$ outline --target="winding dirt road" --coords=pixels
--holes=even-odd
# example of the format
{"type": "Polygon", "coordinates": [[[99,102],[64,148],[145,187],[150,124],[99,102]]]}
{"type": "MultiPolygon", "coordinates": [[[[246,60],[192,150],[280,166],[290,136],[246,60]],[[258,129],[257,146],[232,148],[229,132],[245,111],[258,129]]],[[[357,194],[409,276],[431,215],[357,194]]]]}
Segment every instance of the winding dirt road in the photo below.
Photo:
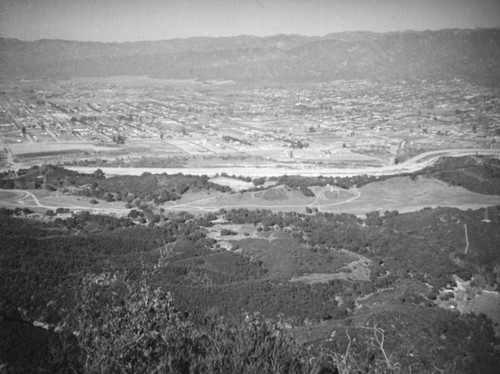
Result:
{"type": "Polygon", "coordinates": [[[21,190],[14,189],[10,190],[0,190],[0,206],[6,207],[11,209],[16,207],[33,209],[40,208],[47,210],[55,210],[58,208],[67,208],[71,210],[85,210],[98,213],[107,214],[113,213],[121,215],[130,213],[130,209],[124,208],[115,208],[99,206],[99,205],[94,206],[74,204],[70,202],[46,201],[27,190],[21,190]]]}

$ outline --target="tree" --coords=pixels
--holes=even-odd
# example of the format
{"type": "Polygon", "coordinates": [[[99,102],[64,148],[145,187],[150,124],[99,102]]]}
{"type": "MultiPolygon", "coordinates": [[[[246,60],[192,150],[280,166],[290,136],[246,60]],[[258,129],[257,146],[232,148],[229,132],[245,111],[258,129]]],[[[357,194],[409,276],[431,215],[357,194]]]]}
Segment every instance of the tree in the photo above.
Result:
{"type": "Polygon", "coordinates": [[[173,305],[171,295],[149,286],[149,276],[143,276],[137,281],[128,283],[106,274],[86,276],[83,280],[81,290],[78,296],[77,319],[77,332],[76,336],[81,353],[80,361],[85,373],[105,373],[171,372],[186,372],[190,362],[188,329],[189,323],[182,320],[180,315],[173,305]]]}
{"type": "Polygon", "coordinates": [[[246,314],[244,321],[238,325],[230,324],[221,317],[208,315],[204,324],[200,329],[199,333],[202,356],[198,356],[198,361],[195,365],[195,372],[208,373],[271,373],[284,374],[320,372],[317,364],[314,359],[306,360],[307,355],[293,339],[289,331],[291,327],[287,322],[281,319],[277,321],[267,320],[257,313],[255,314],[246,314]]]}
{"type": "Polygon", "coordinates": [[[94,171],[93,175],[96,179],[101,180],[105,179],[105,177],[104,172],[100,169],[96,169],[98,170],[94,171]]]}
{"type": "Polygon", "coordinates": [[[125,144],[125,142],[126,138],[120,134],[113,136],[113,141],[117,144],[125,144]]]}
{"type": "Polygon", "coordinates": [[[291,326],[282,320],[274,321],[264,319],[258,314],[248,314],[242,324],[227,323],[224,318],[212,313],[207,315],[200,325],[196,326],[182,317],[174,305],[170,294],[150,287],[152,277],[161,265],[159,264],[152,270],[144,270],[137,281],[125,281],[108,274],[86,276],[82,282],[82,287],[77,297],[76,332],[67,327],[65,333],[67,341],[76,339],[79,353],[79,365],[84,373],[276,373],[298,373],[311,372],[312,366],[307,355],[293,339],[289,331],[291,326]]]}
{"type": "Polygon", "coordinates": [[[266,181],[266,177],[259,177],[261,178],[257,178],[253,179],[253,183],[255,186],[259,186],[263,185],[266,181]]]}

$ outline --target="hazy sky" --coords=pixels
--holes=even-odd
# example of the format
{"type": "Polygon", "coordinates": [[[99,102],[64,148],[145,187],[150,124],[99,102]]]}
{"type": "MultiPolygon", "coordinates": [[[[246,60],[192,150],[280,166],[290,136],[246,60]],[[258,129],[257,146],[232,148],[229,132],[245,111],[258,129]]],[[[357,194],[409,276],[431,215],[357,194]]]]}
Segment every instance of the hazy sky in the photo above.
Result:
{"type": "Polygon", "coordinates": [[[90,41],[123,41],[156,40],[197,36],[227,36],[245,34],[262,36],[283,33],[287,34],[324,35],[332,32],[360,30],[379,31],[415,30],[453,28],[500,27],[500,0],[0,0],[0,36],[29,40],[51,38],[90,41]]]}

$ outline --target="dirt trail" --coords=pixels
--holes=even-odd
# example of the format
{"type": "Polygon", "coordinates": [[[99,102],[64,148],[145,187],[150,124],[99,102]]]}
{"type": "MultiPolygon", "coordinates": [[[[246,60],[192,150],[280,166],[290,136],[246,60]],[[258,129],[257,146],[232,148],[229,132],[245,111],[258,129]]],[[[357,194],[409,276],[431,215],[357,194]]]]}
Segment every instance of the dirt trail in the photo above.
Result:
{"type": "MultiPolygon", "coordinates": [[[[31,192],[26,190],[19,190],[13,189],[11,190],[5,190],[5,192],[9,192],[12,196],[6,196],[0,199],[0,206],[11,208],[19,207],[32,209],[41,208],[48,210],[55,210],[58,208],[67,208],[71,210],[85,210],[105,214],[128,214],[131,209],[123,208],[116,208],[91,205],[81,205],[75,204],[70,201],[54,201],[54,202],[43,200],[43,198],[37,196],[31,192]]],[[[71,199],[78,199],[75,197],[71,197],[71,199]]]]}

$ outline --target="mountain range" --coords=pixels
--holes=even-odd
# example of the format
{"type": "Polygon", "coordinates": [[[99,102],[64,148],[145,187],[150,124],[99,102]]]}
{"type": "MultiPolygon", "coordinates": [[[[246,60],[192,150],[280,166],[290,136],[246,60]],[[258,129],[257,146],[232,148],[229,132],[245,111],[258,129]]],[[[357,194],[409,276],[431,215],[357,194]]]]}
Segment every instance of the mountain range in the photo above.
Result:
{"type": "Polygon", "coordinates": [[[320,37],[293,35],[279,35],[267,37],[244,36],[224,37],[199,37],[158,41],[115,43],[83,42],[47,39],[27,42],[14,39],[0,38],[0,79],[93,77],[119,75],[136,75],[175,79],[230,80],[248,82],[318,82],[342,79],[368,79],[398,81],[465,79],[481,85],[500,86],[500,29],[482,29],[468,30],[446,29],[434,31],[411,31],[386,33],[356,32],[335,33],[320,37]]]}

